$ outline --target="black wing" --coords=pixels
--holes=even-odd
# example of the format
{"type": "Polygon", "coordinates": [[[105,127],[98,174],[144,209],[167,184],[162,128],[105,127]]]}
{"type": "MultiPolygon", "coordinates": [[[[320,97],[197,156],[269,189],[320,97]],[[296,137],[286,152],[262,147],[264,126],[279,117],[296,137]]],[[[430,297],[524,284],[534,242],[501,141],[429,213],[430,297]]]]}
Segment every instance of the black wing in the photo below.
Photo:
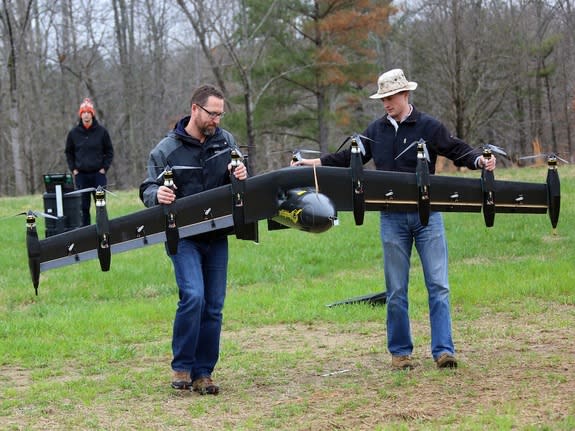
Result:
{"type": "MultiPolygon", "coordinates": [[[[302,210],[315,212],[318,205],[333,204],[335,211],[355,211],[354,195],[357,191],[352,168],[320,167],[290,167],[249,178],[238,185],[234,183],[176,200],[179,237],[191,236],[222,229],[228,229],[241,239],[257,240],[257,221],[262,220],[280,220],[278,213],[290,197],[316,194],[328,197],[302,210]]],[[[31,271],[44,271],[98,257],[99,238],[96,224],[40,239],[32,235],[28,245],[31,271]]],[[[394,211],[417,210],[420,200],[416,174],[368,170],[361,172],[361,187],[366,210],[377,211],[383,210],[394,211]]],[[[494,181],[495,213],[546,213],[549,209],[554,228],[558,221],[559,201],[559,180],[555,170],[552,181],[543,184],[513,181],[494,181]]],[[[158,206],[109,220],[107,225],[109,250],[113,254],[166,241],[165,215],[162,207],[158,206]]],[[[484,204],[484,190],[481,178],[466,178],[437,175],[430,175],[429,182],[430,209],[434,211],[459,212],[481,212],[484,204]]],[[[297,220],[288,227],[301,227],[297,220]]],[[[32,273],[32,279],[37,281],[39,274],[32,273]]],[[[297,206],[300,202],[295,200],[291,204],[297,206]]],[[[308,228],[302,230],[315,231],[308,228]]]]}

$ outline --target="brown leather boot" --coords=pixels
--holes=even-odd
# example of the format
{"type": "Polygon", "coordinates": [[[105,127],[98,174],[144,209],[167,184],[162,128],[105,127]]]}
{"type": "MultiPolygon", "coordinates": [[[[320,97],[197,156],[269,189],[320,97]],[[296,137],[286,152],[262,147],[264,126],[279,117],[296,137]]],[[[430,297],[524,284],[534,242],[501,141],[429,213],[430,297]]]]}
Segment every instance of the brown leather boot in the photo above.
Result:
{"type": "Polygon", "coordinates": [[[403,370],[412,369],[413,367],[411,356],[407,355],[396,356],[392,355],[392,360],[391,365],[394,370],[403,370]]]}
{"type": "Polygon", "coordinates": [[[197,392],[201,395],[217,395],[219,392],[219,387],[212,381],[211,376],[204,376],[193,381],[192,384],[193,391],[197,392]]]}
{"type": "Polygon", "coordinates": [[[180,390],[189,389],[192,383],[191,381],[190,372],[184,371],[173,371],[173,374],[171,386],[172,388],[180,390]]]}
{"type": "Polygon", "coordinates": [[[436,361],[436,363],[438,368],[457,368],[457,362],[456,358],[452,355],[448,353],[442,353],[436,361]]]}

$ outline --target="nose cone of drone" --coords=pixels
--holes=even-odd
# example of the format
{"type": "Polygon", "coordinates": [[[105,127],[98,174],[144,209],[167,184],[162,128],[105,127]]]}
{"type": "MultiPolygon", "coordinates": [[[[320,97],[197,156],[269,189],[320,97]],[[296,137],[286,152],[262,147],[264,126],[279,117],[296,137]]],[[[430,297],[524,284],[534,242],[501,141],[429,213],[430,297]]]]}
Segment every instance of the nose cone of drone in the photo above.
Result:
{"type": "Polygon", "coordinates": [[[302,227],[302,229],[312,233],[321,233],[326,231],[337,223],[337,214],[335,207],[330,198],[325,195],[318,193],[307,193],[302,198],[302,209],[299,221],[302,227]]]}
{"type": "Polygon", "coordinates": [[[312,233],[321,233],[326,231],[337,224],[337,213],[334,205],[330,198],[309,188],[293,189],[289,191],[286,199],[280,204],[278,214],[274,220],[285,226],[301,230],[312,233]]]}

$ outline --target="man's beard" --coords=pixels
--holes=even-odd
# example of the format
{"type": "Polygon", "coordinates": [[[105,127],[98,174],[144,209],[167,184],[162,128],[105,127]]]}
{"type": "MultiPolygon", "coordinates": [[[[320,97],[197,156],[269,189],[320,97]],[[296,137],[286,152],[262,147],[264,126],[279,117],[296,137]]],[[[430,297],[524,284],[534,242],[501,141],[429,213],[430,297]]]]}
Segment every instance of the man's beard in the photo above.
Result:
{"type": "Polygon", "coordinates": [[[210,137],[214,135],[217,127],[209,126],[207,127],[200,128],[200,132],[206,137],[210,137]]]}

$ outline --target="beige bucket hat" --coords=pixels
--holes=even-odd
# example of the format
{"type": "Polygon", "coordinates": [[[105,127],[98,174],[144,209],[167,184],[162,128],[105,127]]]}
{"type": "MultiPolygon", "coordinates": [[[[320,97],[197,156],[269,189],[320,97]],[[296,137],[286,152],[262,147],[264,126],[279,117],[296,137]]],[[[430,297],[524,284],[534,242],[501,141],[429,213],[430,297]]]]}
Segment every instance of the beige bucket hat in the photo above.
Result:
{"type": "Polygon", "coordinates": [[[402,69],[393,69],[386,72],[379,76],[378,81],[378,92],[368,97],[372,99],[379,99],[387,97],[403,91],[411,91],[416,89],[418,84],[415,82],[409,82],[406,78],[402,69]]]}

